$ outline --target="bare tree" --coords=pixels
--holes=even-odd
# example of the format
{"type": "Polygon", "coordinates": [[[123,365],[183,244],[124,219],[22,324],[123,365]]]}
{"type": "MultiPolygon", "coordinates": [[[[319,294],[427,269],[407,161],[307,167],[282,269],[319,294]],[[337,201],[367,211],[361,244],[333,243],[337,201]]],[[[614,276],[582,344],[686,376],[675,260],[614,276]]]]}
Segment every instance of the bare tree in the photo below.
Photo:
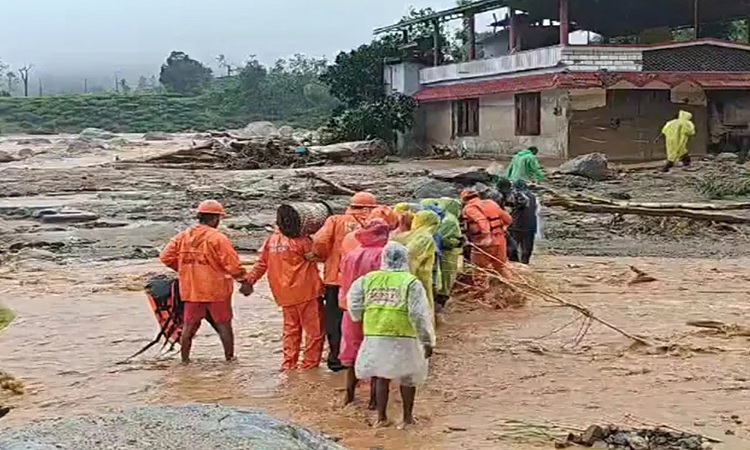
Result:
{"type": "Polygon", "coordinates": [[[18,69],[24,88],[24,96],[28,98],[29,92],[29,76],[31,69],[32,71],[33,65],[28,64],[18,69]]]}
{"type": "Polygon", "coordinates": [[[224,54],[219,54],[216,59],[219,65],[222,69],[226,69],[227,73],[227,76],[230,77],[235,69],[233,65],[229,62],[224,54]]]}

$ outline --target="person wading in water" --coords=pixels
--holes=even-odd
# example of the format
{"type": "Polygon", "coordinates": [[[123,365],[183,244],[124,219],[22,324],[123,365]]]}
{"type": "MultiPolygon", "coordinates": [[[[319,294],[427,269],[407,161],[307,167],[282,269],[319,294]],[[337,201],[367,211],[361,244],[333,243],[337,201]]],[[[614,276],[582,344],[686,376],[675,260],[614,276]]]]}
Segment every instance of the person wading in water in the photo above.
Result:
{"type": "Polygon", "coordinates": [[[193,339],[203,320],[210,316],[214,321],[223,346],[226,361],[234,360],[234,336],[232,326],[233,315],[231,302],[234,288],[234,280],[242,284],[240,292],[247,296],[252,292],[252,286],[247,280],[247,272],[241,265],[239,256],[229,239],[217,229],[221,219],[226,214],[223,206],[216,200],[207,200],[200,203],[197,210],[198,224],[174,237],[161,253],[160,258],[161,262],[178,273],[180,293],[184,303],[184,325],[180,342],[182,363],[189,363],[193,339]]]}
{"type": "Polygon", "coordinates": [[[408,251],[405,246],[391,241],[385,247],[382,254],[381,270],[370,273],[357,279],[352,285],[348,293],[348,313],[354,322],[362,322],[364,338],[355,363],[355,372],[358,379],[375,379],[377,419],[376,427],[388,426],[387,409],[391,379],[398,382],[403,403],[403,426],[414,424],[413,410],[416,394],[416,386],[424,382],[428,374],[428,360],[431,356],[436,342],[432,308],[429,303],[426,291],[419,279],[409,272],[408,251]]]}

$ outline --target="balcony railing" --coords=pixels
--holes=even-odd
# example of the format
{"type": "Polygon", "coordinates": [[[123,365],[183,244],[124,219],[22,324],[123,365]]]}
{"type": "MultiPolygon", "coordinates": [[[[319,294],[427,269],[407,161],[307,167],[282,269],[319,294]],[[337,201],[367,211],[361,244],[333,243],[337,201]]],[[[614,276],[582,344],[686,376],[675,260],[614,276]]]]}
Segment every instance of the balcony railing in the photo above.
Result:
{"type": "Polygon", "coordinates": [[[419,76],[420,84],[428,84],[454,80],[459,80],[484,77],[522,71],[556,67],[563,61],[563,47],[548,47],[525,51],[499,57],[441,66],[431,67],[420,70],[419,76]]]}

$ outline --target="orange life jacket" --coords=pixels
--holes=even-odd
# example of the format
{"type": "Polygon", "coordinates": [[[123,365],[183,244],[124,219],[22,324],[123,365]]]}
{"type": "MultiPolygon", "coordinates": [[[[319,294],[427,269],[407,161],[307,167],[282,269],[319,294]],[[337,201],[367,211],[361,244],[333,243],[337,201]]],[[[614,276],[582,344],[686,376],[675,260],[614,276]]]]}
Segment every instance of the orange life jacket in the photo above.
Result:
{"type": "Polygon", "coordinates": [[[476,207],[486,219],[489,225],[489,231],[491,235],[504,234],[506,228],[510,223],[509,219],[510,217],[495,201],[484,199],[486,200],[474,200],[468,205],[464,209],[462,213],[462,218],[466,225],[466,232],[469,239],[477,238],[486,234],[478,222],[467,213],[467,209],[471,207],[476,207]]]}

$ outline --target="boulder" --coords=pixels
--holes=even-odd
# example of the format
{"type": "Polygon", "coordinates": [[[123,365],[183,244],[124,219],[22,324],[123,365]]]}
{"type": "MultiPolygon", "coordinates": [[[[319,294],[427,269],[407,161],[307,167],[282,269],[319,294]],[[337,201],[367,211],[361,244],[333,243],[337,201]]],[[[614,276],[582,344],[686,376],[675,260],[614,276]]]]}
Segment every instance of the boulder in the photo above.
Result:
{"type": "Polygon", "coordinates": [[[462,184],[464,186],[470,186],[479,183],[489,183],[491,180],[491,175],[483,167],[471,167],[467,168],[458,168],[454,169],[438,170],[431,172],[430,177],[440,181],[462,184]]]}
{"type": "Polygon", "coordinates": [[[606,156],[601,153],[590,153],[573,159],[561,165],[558,170],[560,173],[579,176],[598,181],[614,178],[615,172],[610,166],[606,156]]]}
{"type": "Polygon", "coordinates": [[[78,416],[41,421],[15,429],[4,429],[0,437],[0,448],[32,450],[61,449],[92,450],[101,448],[104,442],[108,448],[129,449],[211,449],[224,450],[237,449],[314,450],[346,450],[331,440],[300,426],[279,420],[260,412],[212,405],[188,405],[184,406],[151,406],[110,414],[78,416]]]}
{"type": "Polygon", "coordinates": [[[383,140],[377,139],[372,140],[347,142],[323,146],[313,146],[308,148],[311,155],[318,156],[333,160],[341,160],[348,157],[369,158],[385,157],[389,152],[388,146],[383,140]]]}
{"type": "Polygon", "coordinates": [[[253,122],[249,123],[246,127],[240,130],[239,134],[243,137],[251,138],[254,137],[265,137],[276,136],[279,134],[279,130],[277,128],[273,123],[266,121],[261,121],[257,122],[253,122]]]}
{"type": "Polygon", "coordinates": [[[172,136],[169,133],[157,131],[151,131],[143,134],[143,139],[147,141],[164,141],[171,140],[172,136]]]}
{"type": "Polygon", "coordinates": [[[85,140],[109,140],[113,139],[117,137],[117,135],[108,131],[96,128],[86,128],[79,134],[79,138],[85,140]]]}
{"type": "Polygon", "coordinates": [[[429,180],[417,186],[414,190],[413,197],[417,199],[446,197],[457,198],[459,195],[459,190],[455,184],[438,180],[429,180]]]}
{"type": "Polygon", "coordinates": [[[18,157],[22,159],[26,159],[34,156],[36,154],[35,153],[32,149],[28,148],[22,148],[18,153],[18,157]]]}
{"type": "Polygon", "coordinates": [[[739,155],[736,153],[727,152],[723,152],[716,155],[715,159],[717,160],[715,161],[726,162],[738,162],[739,160],[739,155]]]}
{"type": "Polygon", "coordinates": [[[291,138],[294,133],[294,129],[290,126],[286,125],[281,127],[278,130],[278,134],[282,137],[287,138],[291,138]]]}
{"type": "Polygon", "coordinates": [[[6,163],[15,161],[18,160],[9,153],[5,151],[0,150],[0,163],[6,163]]]}

